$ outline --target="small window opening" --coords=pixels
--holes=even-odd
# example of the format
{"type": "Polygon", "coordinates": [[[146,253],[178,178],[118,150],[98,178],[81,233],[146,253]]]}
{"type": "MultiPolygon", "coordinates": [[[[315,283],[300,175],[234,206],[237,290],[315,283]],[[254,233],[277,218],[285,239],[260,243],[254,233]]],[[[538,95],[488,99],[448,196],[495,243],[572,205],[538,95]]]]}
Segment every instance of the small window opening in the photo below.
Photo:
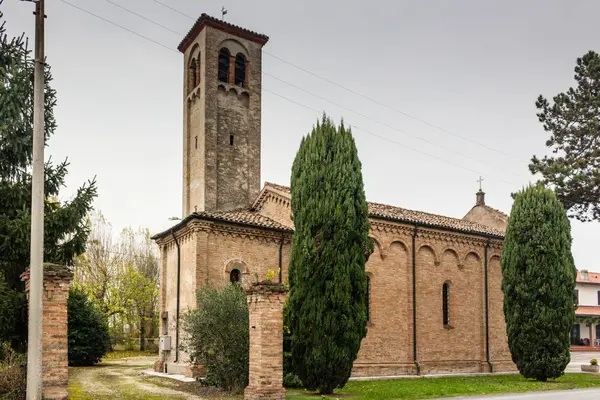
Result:
{"type": "Polygon", "coordinates": [[[199,148],[198,147],[198,138],[199,137],[195,136],[195,149],[199,148]]]}
{"type": "Polygon", "coordinates": [[[370,322],[371,320],[371,280],[369,276],[366,277],[367,286],[365,304],[366,305],[367,321],[370,322]]]}
{"type": "Polygon", "coordinates": [[[229,138],[229,144],[232,145],[234,144],[234,135],[230,135],[229,138]]]}
{"type": "Polygon", "coordinates": [[[444,282],[443,287],[443,291],[442,295],[443,297],[443,324],[446,325],[450,325],[449,303],[450,299],[449,298],[449,284],[444,282]]]}
{"type": "Polygon", "coordinates": [[[190,93],[197,85],[197,72],[196,59],[192,59],[190,63],[190,65],[188,69],[188,93],[190,93]]]}
{"type": "Polygon", "coordinates": [[[229,70],[230,66],[230,51],[226,48],[222,48],[219,53],[218,64],[218,80],[222,82],[228,83],[229,70]]]}
{"type": "Polygon", "coordinates": [[[233,283],[239,283],[241,278],[241,274],[239,270],[237,269],[233,269],[230,273],[230,282],[233,283]]]}
{"type": "Polygon", "coordinates": [[[246,87],[246,60],[243,54],[237,54],[235,61],[235,84],[241,87],[246,87]]]}

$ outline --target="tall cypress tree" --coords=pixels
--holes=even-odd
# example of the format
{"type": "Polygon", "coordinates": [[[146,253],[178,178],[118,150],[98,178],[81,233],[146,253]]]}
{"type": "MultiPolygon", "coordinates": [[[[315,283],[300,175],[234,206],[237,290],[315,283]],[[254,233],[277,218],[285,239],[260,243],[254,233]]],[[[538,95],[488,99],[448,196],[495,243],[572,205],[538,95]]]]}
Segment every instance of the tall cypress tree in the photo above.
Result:
{"type": "Polygon", "coordinates": [[[574,294],[576,271],[571,251],[570,224],[563,206],[552,190],[536,184],[517,193],[508,222],[502,258],[504,311],[507,327],[508,341],[513,361],[523,376],[541,381],[560,377],[570,360],[570,330],[575,319],[574,308],[574,294]]]}
{"type": "Polygon", "coordinates": [[[289,300],[293,367],[305,387],[310,390],[318,390],[324,394],[332,393],[334,389],[343,387],[348,380],[362,340],[366,335],[367,314],[365,301],[366,289],[365,263],[374,248],[368,235],[369,229],[368,210],[365,196],[360,163],[351,131],[342,124],[338,127],[324,114],[322,119],[302,141],[293,165],[291,180],[291,206],[295,228],[289,274],[290,290],[289,300]]]}

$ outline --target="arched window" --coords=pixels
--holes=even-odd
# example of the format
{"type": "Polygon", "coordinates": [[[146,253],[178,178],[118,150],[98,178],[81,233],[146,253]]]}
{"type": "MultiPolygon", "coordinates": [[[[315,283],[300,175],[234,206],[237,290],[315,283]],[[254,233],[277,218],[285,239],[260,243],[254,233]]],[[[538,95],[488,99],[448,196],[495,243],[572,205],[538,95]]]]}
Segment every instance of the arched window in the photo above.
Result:
{"type": "Polygon", "coordinates": [[[449,283],[447,282],[443,284],[442,292],[443,300],[443,323],[446,327],[446,325],[450,325],[450,308],[449,310],[450,302],[450,290],[449,283]]]}
{"type": "Polygon", "coordinates": [[[235,84],[241,87],[246,87],[246,59],[243,54],[239,53],[235,59],[235,84]]]}
{"type": "Polygon", "coordinates": [[[366,281],[367,282],[366,297],[365,302],[367,314],[367,321],[370,322],[371,320],[371,280],[369,276],[367,274],[366,281]]]}
{"type": "Polygon", "coordinates": [[[197,85],[197,70],[196,59],[192,59],[189,66],[188,71],[188,93],[192,91],[197,85]]]}
{"type": "Polygon", "coordinates": [[[241,274],[239,270],[237,269],[233,269],[230,273],[230,282],[233,283],[239,283],[241,279],[241,274]]]}
{"type": "Polygon", "coordinates": [[[222,48],[219,53],[218,64],[218,80],[222,82],[228,83],[229,72],[230,64],[230,51],[226,48],[222,48]]]}

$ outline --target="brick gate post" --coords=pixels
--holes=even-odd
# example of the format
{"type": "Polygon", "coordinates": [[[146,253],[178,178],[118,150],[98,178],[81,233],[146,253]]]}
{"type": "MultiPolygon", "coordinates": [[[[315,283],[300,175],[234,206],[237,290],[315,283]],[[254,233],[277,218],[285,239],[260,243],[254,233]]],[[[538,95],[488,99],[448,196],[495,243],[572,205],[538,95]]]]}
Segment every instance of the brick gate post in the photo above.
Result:
{"type": "MultiPolygon", "coordinates": [[[[42,334],[42,395],[44,400],[61,400],[68,399],[68,325],[67,302],[69,290],[73,275],[71,271],[65,266],[45,263],[44,268],[42,305],[43,309],[42,334]]],[[[26,291],[29,299],[29,283],[30,273],[29,269],[21,275],[22,280],[26,282],[26,291]]]]}
{"type": "Polygon", "coordinates": [[[244,400],[285,400],[285,390],[283,386],[283,306],[288,290],[281,284],[264,281],[250,285],[245,288],[249,310],[249,336],[250,340],[249,363],[249,385],[245,388],[244,400]]]}

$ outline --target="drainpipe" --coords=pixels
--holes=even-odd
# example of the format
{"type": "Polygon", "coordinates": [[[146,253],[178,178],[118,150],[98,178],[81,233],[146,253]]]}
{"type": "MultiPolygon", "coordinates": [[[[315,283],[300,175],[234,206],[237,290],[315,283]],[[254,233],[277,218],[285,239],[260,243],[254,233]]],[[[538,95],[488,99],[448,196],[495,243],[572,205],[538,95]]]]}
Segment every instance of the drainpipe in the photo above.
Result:
{"type": "Polygon", "coordinates": [[[180,310],[180,246],[178,241],[174,233],[173,229],[171,229],[171,234],[175,242],[177,249],[177,278],[176,301],[176,322],[175,345],[175,363],[177,363],[179,358],[179,332],[180,310]]]}
{"type": "Polygon", "coordinates": [[[284,237],[282,236],[279,248],[279,282],[281,285],[282,281],[282,251],[284,243],[284,237]]]}
{"type": "Polygon", "coordinates": [[[412,266],[413,300],[413,355],[414,361],[417,371],[417,375],[421,375],[421,367],[417,359],[417,312],[416,289],[416,239],[418,226],[419,225],[415,224],[412,236],[412,266]]]}
{"type": "Polygon", "coordinates": [[[488,299],[489,295],[488,284],[488,251],[490,244],[490,240],[488,237],[484,250],[484,270],[485,278],[484,276],[485,286],[485,329],[486,351],[486,361],[488,365],[490,373],[494,372],[493,371],[493,367],[490,361],[489,336],[489,303],[488,299]]]}

